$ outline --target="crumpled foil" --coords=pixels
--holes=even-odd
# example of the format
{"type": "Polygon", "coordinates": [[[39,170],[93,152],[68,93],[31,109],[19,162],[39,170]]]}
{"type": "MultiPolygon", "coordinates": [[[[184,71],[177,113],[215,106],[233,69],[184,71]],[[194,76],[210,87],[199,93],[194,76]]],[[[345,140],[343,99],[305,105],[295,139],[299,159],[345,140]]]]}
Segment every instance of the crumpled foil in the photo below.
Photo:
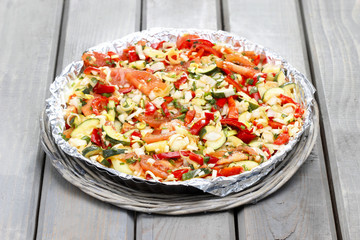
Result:
{"type": "Polygon", "coordinates": [[[155,28],[153,29],[133,33],[117,40],[103,43],[88,49],[105,53],[111,51],[121,53],[123,49],[141,40],[145,40],[151,43],[156,43],[163,40],[172,42],[176,42],[177,37],[186,33],[199,35],[199,37],[209,40],[213,42],[228,45],[239,51],[252,50],[258,53],[264,53],[268,57],[268,61],[278,64],[285,70],[285,74],[290,80],[298,85],[296,100],[305,107],[306,111],[303,125],[299,133],[287,144],[267,161],[250,171],[238,175],[227,177],[219,177],[212,179],[207,179],[197,178],[181,182],[160,182],[153,180],[147,180],[116,171],[116,170],[105,167],[99,163],[86,158],[79,153],[75,147],[70,146],[68,142],[63,139],[61,135],[65,126],[65,122],[63,116],[63,110],[66,105],[66,100],[64,96],[64,91],[70,81],[74,80],[81,71],[83,67],[82,61],[73,62],[66,67],[50,86],[51,95],[46,101],[46,113],[48,118],[55,143],[67,154],[75,158],[77,158],[94,167],[98,170],[113,177],[117,177],[126,181],[132,181],[136,184],[146,184],[150,186],[163,185],[170,186],[174,188],[179,187],[183,189],[187,187],[199,189],[204,192],[219,196],[225,196],[231,193],[241,191],[255,184],[265,176],[281,162],[292,148],[296,145],[304,131],[311,123],[313,114],[312,109],[315,89],[307,78],[279,55],[264,47],[254,43],[246,39],[224,31],[219,31],[192,29],[155,28]]]}

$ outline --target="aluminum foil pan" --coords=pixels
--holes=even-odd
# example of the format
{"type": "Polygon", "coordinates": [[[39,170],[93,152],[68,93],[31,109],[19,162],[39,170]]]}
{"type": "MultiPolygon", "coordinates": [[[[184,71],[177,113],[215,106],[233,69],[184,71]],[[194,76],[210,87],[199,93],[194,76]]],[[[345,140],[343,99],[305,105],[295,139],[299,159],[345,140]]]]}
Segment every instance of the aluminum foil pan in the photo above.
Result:
{"type": "Polygon", "coordinates": [[[297,92],[297,101],[305,107],[306,111],[303,126],[299,133],[286,145],[268,160],[250,171],[235,176],[225,177],[218,177],[214,179],[207,179],[197,178],[182,182],[160,182],[153,180],[147,180],[116,171],[116,170],[105,167],[99,163],[86,158],[79,153],[76,148],[71,146],[61,137],[65,124],[63,117],[63,110],[66,105],[66,100],[64,96],[68,82],[73,80],[81,71],[83,67],[82,61],[73,62],[66,67],[50,86],[51,97],[46,100],[46,112],[54,141],[64,153],[85,163],[90,167],[110,177],[116,182],[120,184],[124,183],[133,188],[157,192],[161,191],[166,192],[183,193],[188,192],[192,193],[199,192],[204,192],[219,196],[225,196],[232,193],[241,191],[255,184],[276,167],[295,146],[304,132],[309,126],[312,120],[313,116],[312,108],[315,100],[313,95],[316,90],[307,78],[279,55],[264,47],[254,43],[246,39],[224,31],[219,31],[191,29],[155,28],[152,29],[134,33],[113,41],[102,43],[89,49],[94,51],[105,52],[112,51],[120,53],[130,45],[142,40],[146,40],[151,43],[155,43],[163,40],[168,41],[175,42],[178,36],[186,33],[195,34],[210,41],[225,44],[241,51],[252,50],[258,53],[264,53],[268,57],[268,61],[278,64],[285,70],[285,74],[290,80],[298,85],[297,92]]]}

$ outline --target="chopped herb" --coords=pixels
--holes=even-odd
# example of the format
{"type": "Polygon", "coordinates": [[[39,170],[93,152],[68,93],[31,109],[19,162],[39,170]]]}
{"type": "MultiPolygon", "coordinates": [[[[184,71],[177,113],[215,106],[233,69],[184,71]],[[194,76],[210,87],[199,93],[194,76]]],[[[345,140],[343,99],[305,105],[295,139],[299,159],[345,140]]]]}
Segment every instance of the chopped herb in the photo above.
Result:
{"type": "Polygon", "coordinates": [[[249,92],[250,95],[255,93],[258,92],[258,88],[256,87],[252,87],[249,92]]]}
{"type": "Polygon", "coordinates": [[[257,77],[258,82],[261,76],[259,74],[257,77]]]}
{"type": "Polygon", "coordinates": [[[246,81],[247,84],[252,85],[253,85],[254,81],[254,80],[250,78],[249,77],[246,81]]]}
{"type": "Polygon", "coordinates": [[[286,114],[282,114],[281,117],[286,118],[288,116],[286,114]]]}
{"type": "Polygon", "coordinates": [[[208,100],[208,102],[209,104],[214,105],[216,102],[216,100],[212,98],[213,99],[208,100]]]}
{"type": "Polygon", "coordinates": [[[94,77],[92,77],[91,80],[92,82],[97,83],[99,81],[94,77]]]}
{"type": "Polygon", "coordinates": [[[175,118],[183,121],[184,121],[184,120],[186,116],[186,114],[183,114],[175,118]]]}
{"type": "Polygon", "coordinates": [[[210,157],[209,156],[205,156],[204,159],[204,163],[207,164],[210,159],[210,157]]]}
{"type": "Polygon", "coordinates": [[[70,138],[67,138],[62,132],[61,134],[62,138],[66,141],[70,140],[68,139],[70,138]]]}
{"type": "Polygon", "coordinates": [[[171,165],[175,166],[175,161],[171,159],[168,160],[171,165]]]}
{"type": "Polygon", "coordinates": [[[91,58],[92,57],[88,56],[86,58],[89,62],[91,58]]]}
{"type": "Polygon", "coordinates": [[[235,78],[236,78],[234,74],[233,75],[232,73],[231,78],[235,80],[235,78]]]}
{"type": "Polygon", "coordinates": [[[188,109],[182,106],[181,107],[180,111],[181,113],[185,113],[189,110],[188,109]]]}
{"type": "Polygon", "coordinates": [[[228,151],[227,153],[230,155],[232,155],[233,151],[228,151]]]}
{"type": "Polygon", "coordinates": [[[82,105],[83,106],[87,104],[85,100],[84,99],[80,99],[80,101],[82,105]]]}
{"type": "Polygon", "coordinates": [[[246,130],[246,127],[242,125],[239,127],[244,130],[245,128],[246,130]]]}
{"type": "Polygon", "coordinates": [[[276,140],[278,138],[279,134],[274,134],[274,139],[276,140]]]}
{"type": "Polygon", "coordinates": [[[180,106],[179,104],[176,100],[175,98],[173,101],[173,105],[177,108],[181,108],[181,104],[180,106]]]}
{"type": "Polygon", "coordinates": [[[186,63],[183,61],[181,61],[180,64],[183,65],[186,63]]]}
{"type": "Polygon", "coordinates": [[[147,82],[149,82],[153,79],[151,78],[149,78],[148,77],[147,82]]]}
{"type": "Polygon", "coordinates": [[[112,94],[110,93],[103,93],[102,96],[104,96],[108,98],[112,96],[112,94]]]}
{"type": "Polygon", "coordinates": [[[196,89],[195,80],[192,85],[192,90],[195,91],[196,89]]]}
{"type": "Polygon", "coordinates": [[[164,111],[161,107],[160,109],[161,113],[163,116],[166,116],[164,111]]]}
{"type": "Polygon", "coordinates": [[[129,164],[133,164],[137,162],[137,160],[132,158],[128,158],[130,159],[126,159],[126,163],[129,164]]]}
{"type": "Polygon", "coordinates": [[[70,122],[70,126],[73,127],[74,127],[74,121],[76,117],[75,116],[71,118],[69,124],[70,122]]]}
{"type": "Polygon", "coordinates": [[[245,56],[245,53],[244,52],[240,53],[244,56],[245,56]]]}
{"type": "Polygon", "coordinates": [[[194,164],[190,164],[189,168],[190,167],[193,171],[195,169],[193,165],[194,164]]]}
{"type": "Polygon", "coordinates": [[[259,67],[255,66],[257,67],[254,67],[255,70],[259,70],[259,67]]]}
{"type": "Polygon", "coordinates": [[[242,166],[244,170],[245,171],[249,171],[249,169],[245,166],[247,165],[242,165],[242,166]]]}
{"type": "Polygon", "coordinates": [[[121,162],[120,165],[125,165],[125,163],[121,162]]]}
{"type": "Polygon", "coordinates": [[[187,42],[191,42],[191,40],[189,39],[186,40],[187,42]]]}

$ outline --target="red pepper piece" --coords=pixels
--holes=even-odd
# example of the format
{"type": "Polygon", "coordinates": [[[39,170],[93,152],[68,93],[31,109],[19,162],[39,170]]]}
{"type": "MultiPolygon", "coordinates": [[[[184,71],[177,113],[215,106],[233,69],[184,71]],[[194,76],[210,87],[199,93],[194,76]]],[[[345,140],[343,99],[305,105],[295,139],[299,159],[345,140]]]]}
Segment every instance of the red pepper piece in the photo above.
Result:
{"type": "Polygon", "coordinates": [[[217,99],[216,100],[216,105],[220,107],[221,109],[227,102],[227,98],[219,98],[217,99]]]}
{"type": "Polygon", "coordinates": [[[278,136],[274,142],[274,144],[279,145],[285,144],[289,142],[290,137],[288,133],[289,132],[284,132],[282,133],[278,136]]]}
{"type": "Polygon", "coordinates": [[[236,109],[236,104],[234,98],[232,96],[227,99],[228,103],[229,110],[228,113],[228,118],[238,118],[239,114],[237,107],[236,109]]]}
{"type": "Polygon", "coordinates": [[[272,127],[274,129],[281,129],[284,125],[284,124],[270,120],[268,121],[268,125],[272,127]]]}
{"type": "Polygon", "coordinates": [[[189,159],[193,161],[199,163],[197,164],[203,165],[204,161],[203,157],[199,155],[192,152],[190,152],[189,157],[189,159]]]}
{"type": "Polygon", "coordinates": [[[208,121],[213,120],[214,120],[214,113],[205,112],[205,116],[206,120],[210,120],[208,121]]]}
{"type": "Polygon", "coordinates": [[[210,46],[203,44],[195,44],[192,46],[198,50],[204,49],[204,51],[208,53],[208,55],[212,54],[220,58],[222,58],[222,53],[214,49],[210,46]]]}
{"type": "Polygon", "coordinates": [[[152,157],[157,160],[166,159],[177,159],[181,157],[182,156],[189,156],[190,152],[191,151],[176,151],[174,152],[168,152],[164,153],[154,154],[152,157]]]}
{"type": "Polygon", "coordinates": [[[161,104],[161,107],[166,117],[170,117],[170,113],[167,107],[168,103],[169,103],[174,99],[171,97],[164,97],[165,101],[165,102],[161,104]]]}
{"type": "Polygon", "coordinates": [[[242,173],[244,171],[243,167],[239,166],[235,166],[233,167],[226,167],[222,169],[216,168],[213,169],[216,170],[217,170],[217,176],[227,176],[225,177],[235,175],[242,173]]]}
{"type": "Polygon", "coordinates": [[[176,44],[178,49],[190,48],[192,45],[191,40],[194,39],[198,39],[199,37],[200,36],[196,35],[186,34],[188,35],[184,35],[180,37],[178,37],[176,44]]]}
{"type": "Polygon", "coordinates": [[[166,41],[162,41],[158,43],[155,43],[151,44],[151,47],[154,49],[158,50],[158,49],[163,47],[163,43],[167,42],[166,41]]]}
{"type": "Polygon", "coordinates": [[[154,114],[157,109],[155,105],[153,103],[149,102],[148,101],[145,107],[145,115],[150,115],[154,114]]]}
{"type": "Polygon", "coordinates": [[[93,92],[98,94],[107,93],[113,93],[115,90],[115,86],[112,86],[101,84],[98,82],[93,89],[93,92]]]}
{"type": "Polygon", "coordinates": [[[279,97],[281,101],[282,104],[290,103],[297,104],[293,99],[289,97],[282,94],[280,94],[279,97]]]}
{"type": "Polygon", "coordinates": [[[134,86],[129,86],[131,87],[123,88],[118,89],[118,92],[121,93],[125,94],[131,92],[134,88],[135,90],[134,86]]]}
{"type": "Polygon", "coordinates": [[[103,97],[98,97],[93,99],[91,103],[92,110],[96,115],[100,115],[103,110],[104,110],[108,103],[108,98],[101,96],[103,97]]]}
{"type": "Polygon", "coordinates": [[[183,84],[187,82],[187,75],[185,74],[183,75],[182,75],[180,79],[175,82],[174,83],[175,88],[178,89],[179,89],[179,87],[183,84]]]}
{"type": "Polygon", "coordinates": [[[91,142],[92,142],[98,146],[102,147],[102,142],[101,138],[99,134],[100,133],[102,132],[101,129],[95,129],[92,131],[91,138],[91,142]]]}
{"type": "Polygon", "coordinates": [[[251,142],[251,141],[257,136],[248,132],[243,131],[239,131],[241,132],[238,132],[237,137],[243,141],[243,142],[247,144],[251,142]]]}
{"type": "Polygon", "coordinates": [[[271,155],[270,151],[264,144],[261,149],[263,150],[261,151],[268,153],[268,156],[272,156],[271,155]]]}
{"type": "Polygon", "coordinates": [[[176,170],[171,173],[173,174],[175,178],[180,179],[181,179],[183,174],[187,173],[189,170],[190,169],[178,169],[180,170],[176,170]]]}
{"type": "Polygon", "coordinates": [[[114,52],[110,51],[107,53],[110,58],[110,62],[114,61],[118,62],[120,59],[118,54],[114,52]],[[118,57],[115,57],[116,56],[118,57]]]}
{"type": "Polygon", "coordinates": [[[195,116],[196,112],[195,110],[190,110],[188,111],[187,111],[184,122],[185,122],[185,125],[189,125],[187,124],[191,123],[195,116]]]}
{"type": "Polygon", "coordinates": [[[250,132],[243,123],[239,122],[237,118],[228,118],[220,120],[221,123],[224,124],[238,128],[240,130],[250,132]]]}
{"type": "Polygon", "coordinates": [[[95,67],[87,67],[84,71],[85,74],[90,75],[88,74],[93,74],[94,76],[93,72],[96,72],[98,75],[100,73],[100,69],[95,67]]]}
{"type": "Polygon", "coordinates": [[[190,132],[190,133],[194,135],[198,135],[201,129],[207,125],[209,124],[210,120],[208,120],[204,118],[199,120],[191,127],[190,132]]]}
{"type": "Polygon", "coordinates": [[[128,57],[129,63],[139,60],[139,56],[137,54],[134,50],[130,50],[128,53],[128,57]]]}
{"type": "Polygon", "coordinates": [[[259,92],[257,92],[250,95],[250,96],[256,100],[256,101],[260,101],[258,100],[261,99],[259,92]]]}
{"type": "Polygon", "coordinates": [[[218,160],[219,162],[219,158],[208,155],[205,156],[210,157],[209,162],[208,160],[207,164],[216,164],[217,162],[218,160]]]}

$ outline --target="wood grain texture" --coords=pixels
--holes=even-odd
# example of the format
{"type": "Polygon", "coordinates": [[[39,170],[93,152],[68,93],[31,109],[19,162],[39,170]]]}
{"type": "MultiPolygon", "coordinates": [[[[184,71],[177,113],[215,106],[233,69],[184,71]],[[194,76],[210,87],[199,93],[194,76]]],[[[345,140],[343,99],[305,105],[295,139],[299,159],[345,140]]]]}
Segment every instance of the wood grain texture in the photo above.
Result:
{"type": "Polygon", "coordinates": [[[3,118],[0,127],[1,136],[0,141],[0,160],[2,164],[0,168],[0,239],[32,239],[34,235],[42,167],[45,154],[39,149],[39,127],[38,120],[43,107],[49,80],[52,78],[60,25],[60,18],[62,7],[62,0],[47,2],[35,0],[31,2],[20,0],[1,0],[0,5],[0,109],[3,118]]]}
{"type": "MultiPolygon", "coordinates": [[[[332,211],[320,138],[308,159],[291,180],[281,189],[273,195],[255,205],[246,206],[240,209],[238,216],[239,239],[327,239],[336,238],[335,228],[332,211]]],[[[246,0],[242,1],[228,0],[225,5],[225,11],[228,11],[227,29],[262,45],[269,47],[284,57],[297,68],[306,75],[310,77],[300,16],[296,0],[288,1],[255,1],[246,0]]]]}
{"type": "Polygon", "coordinates": [[[340,223],[341,232],[344,239],[360,239],[360,191],[359,187],[360,177],[359,172],[360,164],[359,157],[360,151],[359,147],[360,137],[360,110],[359,106],[360,84],[358,71],[360,64],[360,2],[355,0],[345,1],[319,1],[303,1],[303,9],[308,36],[314,75],[317,87],[328,153],[328,158],[330,165],[340,223]]]}
{"type": "MultiPolygon", "coordinates": [[[[206,214],[201,214],[186,216],[166,216],[139,214],[137,218],[137,239],[145,240],[152,239],[235,239],[235,235],[234,216],[232,211],[218,213],[206,214]]],[[[216,1],[199,1],[183,0],[179,1],[153,0],[147,2],[145,12],[146,20],[145,18],[147,28],[156,27],[202,28],[216,29],[218,19],[216,13],[216,1]]]]}
{"type": "MultiPolygon", "coordinates": [[[[133,213],[115,207],[109,204],[104,203],[85,194],[62,178],[51,165],[47,160],[45,168],[42,196],[37,235],[38,239],[133,239],[134,235],[134,228],[133,213]]],[[[94,0],[90,1],[70,1],[66,2],[65,20],[63,24],[59,62],[56,72],[60,72],[63,67],[75,60],[80,60],[83,51],[90,47],[102,42],[119,38],[131,32],[135,31],[136,17],[139,17],[137,1],[127,0],[98,1],[94,0]]]]}
{"type": "Polygon", "coordinates": [[[217,20],[217,8],[216,0],[209,0],[205,1],[201,0],[178,0],[174,1],[162,0],[146,0],[145,3],[145,18],[142,19],[145,20],[142,28],[160,27],[183,28],[203,28],[216,30],[218,21],[217,20]]]}

